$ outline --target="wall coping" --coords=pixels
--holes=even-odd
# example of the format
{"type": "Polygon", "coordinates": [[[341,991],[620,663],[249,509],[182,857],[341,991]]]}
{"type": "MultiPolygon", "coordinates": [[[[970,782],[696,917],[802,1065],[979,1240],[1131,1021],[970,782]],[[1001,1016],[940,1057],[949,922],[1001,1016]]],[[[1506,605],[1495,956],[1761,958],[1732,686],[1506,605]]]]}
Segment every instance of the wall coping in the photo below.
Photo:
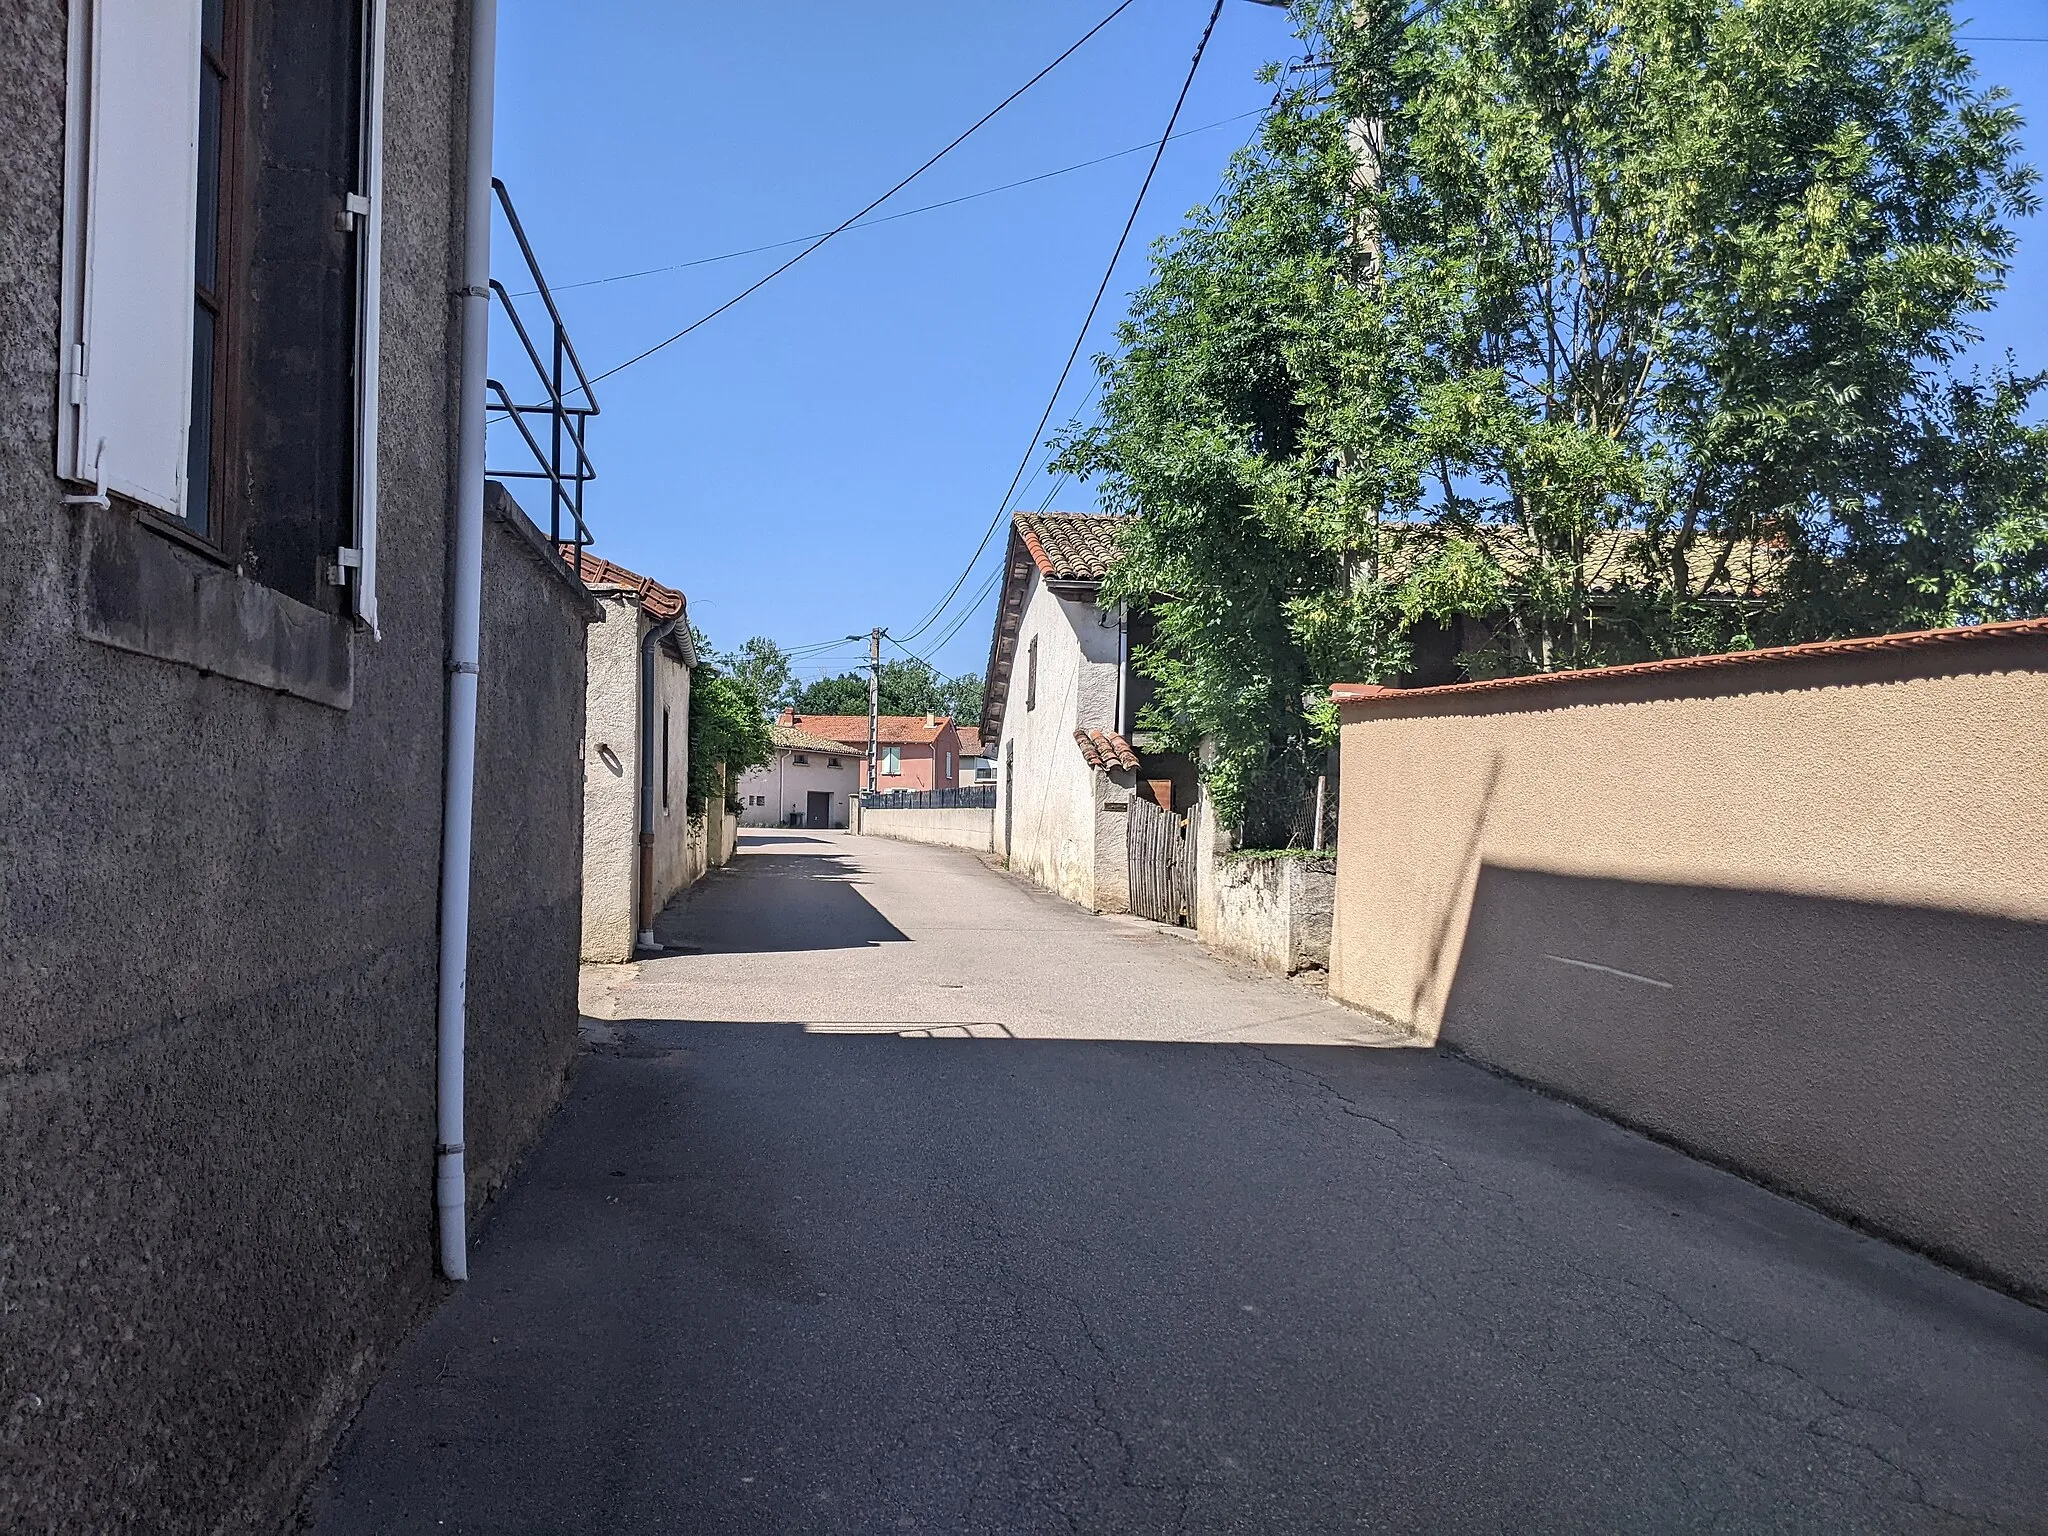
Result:
{"type": "MultiPolygon", "coordinates": [[[[2048,617],[1758,649],[1406,689],[1372,684],[1337,683],[1330,687],[1330,698],[1347,712],[1393,703],[1422,703],[1496,693],[1533,693],[1540,695],[1563,685],[1582,685],[1658,678],[1665,675],[1760,670],[1789,663],[1937,651],[2022,639],[2048,639],[2048,617]]],[[[1730,688],[1740,688],[1741,680],[1730,678],[1730,688]]]]}

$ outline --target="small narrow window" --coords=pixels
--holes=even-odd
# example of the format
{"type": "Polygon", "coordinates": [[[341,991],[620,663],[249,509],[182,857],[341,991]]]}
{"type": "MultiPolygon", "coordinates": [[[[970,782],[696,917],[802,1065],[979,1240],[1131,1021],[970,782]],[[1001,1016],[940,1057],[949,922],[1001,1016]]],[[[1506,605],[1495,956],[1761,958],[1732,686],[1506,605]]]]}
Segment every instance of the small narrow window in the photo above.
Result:
{"type": "Polygon", "coordinates": [[[670,711],[664,707],[662,714],[661,749],[662,803],[664,811],[668,810],[670,803],[670,711]]]}
{"type": "Polygon", "coordinates": [[[830,757],[827,764],[828,768],[834,769],[838,769],[842,767],[841,759],[837,757],[830,757]]]}
{"type": "Polygon", "coordinates": [[[800,753],[794,754],[792,760],[795,765],[808,765],[808,759],[806,755],[800,753]]]}
{"type": "Polygon", "coordinates": [[[1027,680],[1026,703],[1027,711],[1035,710],[1038,667],[1038,639],[1034,636],[1028,647],[1027,658],[1027,680]]]}

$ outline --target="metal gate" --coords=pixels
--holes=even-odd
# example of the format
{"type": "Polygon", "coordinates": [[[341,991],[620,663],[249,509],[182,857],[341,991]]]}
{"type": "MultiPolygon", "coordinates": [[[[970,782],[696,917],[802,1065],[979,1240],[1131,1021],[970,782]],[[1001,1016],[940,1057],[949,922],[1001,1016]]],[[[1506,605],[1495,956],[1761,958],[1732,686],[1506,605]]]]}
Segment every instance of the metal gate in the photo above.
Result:
{"type": "Polygon", "coordinates": [[[1131,912],[1160,923],[1186,927],[1194,924],[1195,847],[1187,819],[1135,795],[1129,804],[1128,851],[1131,912]]]}

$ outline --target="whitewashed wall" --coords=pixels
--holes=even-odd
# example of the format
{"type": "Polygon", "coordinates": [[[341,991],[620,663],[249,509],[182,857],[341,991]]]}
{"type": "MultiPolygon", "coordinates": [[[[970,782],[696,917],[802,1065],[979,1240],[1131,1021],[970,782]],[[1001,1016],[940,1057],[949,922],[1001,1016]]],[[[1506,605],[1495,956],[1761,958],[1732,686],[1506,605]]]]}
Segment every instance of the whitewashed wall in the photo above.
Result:
{"type": "Polygon", "coordinates": [[[779,750],[772,763],[749,771],[742,777],[739,793],[745,806],[739,824],[754,827],[787,826],[792,812],[802,817],[810,791],[828,792],[833,796],[830,826],[843,829],[850,824],[851,798],[856,791],[859,759],[854,753],[840,753],[838,770],[828,767],[829,755],[811,750],[801,754],[809,759],[808,764],[796,765],[793,750],[779,750]],[[758,807],[751,802],[758,795],[767,803],[758,807]]]}
{"type": "Polygon", "coordinates": [[[1120,636],[1116,613],[1050,593],[1035,570],[1029,578],[996,758],[998,794],[994,831],[999,843],[1008,827],[1010,869],[1070,900],[1096,909],[1108,897],[1111,911],[1125,905],[1115,891],[1098,891],[1097,780],[1072,736],[1077,728],[1114,729],[1117,717],[1120,636]],[[1030,646],[1038,641],[1036,708],[1028,708],[1030,646]],[[1014,778],[1007,766],[1014,748],[1014,778]]]}

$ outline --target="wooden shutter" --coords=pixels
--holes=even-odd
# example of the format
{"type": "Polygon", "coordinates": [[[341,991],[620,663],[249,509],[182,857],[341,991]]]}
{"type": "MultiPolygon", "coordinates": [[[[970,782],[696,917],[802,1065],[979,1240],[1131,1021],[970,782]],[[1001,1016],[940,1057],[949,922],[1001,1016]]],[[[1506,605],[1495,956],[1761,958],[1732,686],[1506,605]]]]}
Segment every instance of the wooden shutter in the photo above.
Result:
{"type": "Polygon", "coordinates": [[[200,0],[73,0],[70,10],[58,458],[58,476],[126,496],[174,516],[184,516],[191,399],[199,117],[200,0]]]}
{"type": "Polygon", "coordinates": [[[352,200],[357,238],[358,305],[357,312],[355,490],[351,583],[352,606],[357,619],[375,635],[379,634],[376,581],[381,305],[381,230],[383,207],[382,130],[384,99],[386,0],[364,0],[362,139],[358,197],[352,200]]]}

